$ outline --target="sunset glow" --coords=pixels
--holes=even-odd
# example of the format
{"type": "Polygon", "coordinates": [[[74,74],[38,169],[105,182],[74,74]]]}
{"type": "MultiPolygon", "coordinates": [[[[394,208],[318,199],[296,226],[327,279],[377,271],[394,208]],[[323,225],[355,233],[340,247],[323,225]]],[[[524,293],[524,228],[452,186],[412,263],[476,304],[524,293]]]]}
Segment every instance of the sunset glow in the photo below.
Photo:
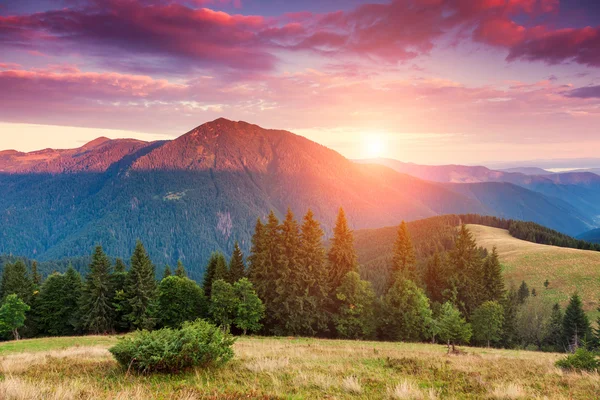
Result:
{"type": "Polygon", "coordinates": [[[594,1],[524,0],[499,1],[349,0],[286,2],[248,0],[234,1],[152,0],[67,1],[55,0],[28,2],[10,0],[0,5],[0,122],[4,123],[0,138],[0,149],[31,150],[37,142],[44,146],[76,146],[96,130],[114,130],[113,136],[152,140],[176,137],[203,123],[221,117],[299,133],[332,148],[350,158],[382,156],[423,163],[469,163],[550,158],[596,157],[600,142],[600,102],[599,3],[594,1]],[[381,132],[379,139],[365,143],[364,133],[381,132]],[[44,131],[54,130],[53,144],[44,131]],[[73,129],[81,129],[80,137],[72,136],[73,129]]]}

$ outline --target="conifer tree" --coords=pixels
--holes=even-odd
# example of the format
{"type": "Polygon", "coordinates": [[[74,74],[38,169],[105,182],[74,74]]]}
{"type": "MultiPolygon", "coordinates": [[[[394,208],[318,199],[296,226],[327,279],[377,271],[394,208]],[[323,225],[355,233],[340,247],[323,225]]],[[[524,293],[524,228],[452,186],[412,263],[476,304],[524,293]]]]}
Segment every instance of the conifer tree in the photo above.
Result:
{"type": "Polygon", "coordinates": [[[125,297],[125,288],[128,274],[126,270],[127,268],[123,260],[119,258],[117,258],[115,263],[114,270],[110,277],[111,287],[111,303],[115,311],[115,318],[114,316],[115,323],[114,328],[120,332],[126,332],[129,328],[129,322],[125,319],[125,314],[128,310],[127,301],[125,297]]]}
{"type": "Polygon", "coordinates": [[[301,318],[297,314],[304,300],[305,290],[301,280],[301,271],[299,255],[300,245],[300,233],[298,224],[290,208],[288,208],[285,219],[280,227],[280,236],[278,247],[280,254],[275,284],[275,289],[276,295],[273,300],[272,307],[267,310],[267,314],[271,316],[269,319],[271,331],[277,335],[282,335],[293,334],[300,331],[302,326],[301,318]]]}
{"type": "Polygon", "coordinates": [[[331,246],[328,253],[329,269],[329,285],[335,298],[335,292],[340,285],[344,277],[350,272],[357,271],[357,258],[354,246],[354,241],[353,234],[348,225],[344,210],[340,208],[338,214],[336,224],[334,228],[333,235],[331,242],[331,246]]]}
{"type": "Polygon", "coordinates": [[[178,260],[176,269],[175,270],[175,276],[177,276],[181,278],[188,278],[188,276],[185,268],[182,261],[180,260],[178,260]]]}
{"type": "Polygon", "coordinates": [[[38,265],[36,261],[33,261],[32,266],[31,278],[34,286],[35,288],[39,289],[42,283],[42,278],[38,271],[38,265]]]}
{"type": "Polygon", "coordinates": [[[220,252],[214,252],[211,256],[204,275],[203,286],[206,298],[210,299],[212,290],[212,286],[215,281],[221,279],[226,281],[228,274],[226,261],[224,255],[220,252]]]}
{"type": "Polygon", "coordinates": [[[169,265],[167,263],[163,271],[163,275],[162,279],[164,279],[172,275],[171,269],[169,265]]]}
{"type": "Polygon", "coordinates": [[[245,277],[246,271],[243,254],[241,250],[237,241],[236,241],[234,245],[234,249],[231,258],[229,268],[229,283],[233,284],[241,279],[245,277]]]}
{"type": "Polygon", "coordinates": [[[519,306],[518,293],[514,286],[511,286],[510,290],[507,291],[501,303],[504,311],[501,345],[506,348],[511,348],[516,344],[518,335],[517,330],[517,317],[519,306]]]}
{"type": "Polygon", "coordinates": [[[155,323],[154,311],[156,296],[156,284],[154,267],[141,241],[138,240],[131,259],[131,267],[125,282],[124,295],[125,303],[124,318],[129,324],[132,329],[149,329],[153,327],[155,323]]]}
{"type": "Polygon", "coordinates": [[[7,296],[11,294],[15,294],[27,304],[31,304],[34,290],[33,283],[30,277],[25,264],[22,260],[18,260],[13,264],[5,264],[3,272],[2,281],[0,285],[0,298],[4,299],[7,296]]]}
{"type": "Polygon", "coordinates": [[[500,264],[497,249],[495,246],[490,254],[486,257],[483,268],[483,285],[484,293],[488,301],[493,301],[498,302],[503,299],[505,292],[504,280],[502,274],[502,268],[500,264]]]}
{"type": "Polygon", "coordinates": [[[456,304],[464,315],[471,315],[476,308],[483,303],[485,295],[483,287],[483,265],[479,250],[475,241],[471,233],[464,224],[461,227],[455,243],[454,249],[450,252],[449,263],[449,282],[452,288],[457,295],[456,304]]]}
{"type": "Polygon", "coordinates": [[[253,284],[257,294],[262,301],[266,308],[265,329],[272,331],[277,324],[277,315],[280,310],[280,299],[281,293],[279,293],[280,284],[278,284],[279,278],[285,265],[282,265],[282,253],[281,230],[278,219],[273,211],[270,211],[267,222],[264,226],[260,221],[256,224],[255,234],[252,240],[252,253],[250,259],[250,279],[253,284]]]}
{"type": "Polygon", "coordinates": [[[518,291],[518,298],[519,304],[524,304],[526,300],[530,295],[530,291],[528,286],[526,282],[522,281],[518,291]]]}
{"type": "Polygon", "coordinates": [[[36,309],[38,328],[41,333],[51,336],[71,336],[75,334],[79,325],[77,318],[78,313],[79,299],[82,283],[80,274],[70,265],[65,274],[54,273],[47,278],[41,287],[36,309]]]}
{"type": "Polygon", "coordinates": [[[326,253],[322,240],[324,233],[310,208],[303,220],[300,237],[299,262],[299,284],[304,294],[298,298],[300,307],[295,315],[295,325],[300,329],[296,334],[312,336],[327,330],[329,321],[327,312],[329,295],[328,279],[329,275],[326,253]]]}
{"type": "Polygon", "coordinates": [[[570,350],[572,351],[576,350],[579,346],[591,337],[591,328],[588,318],[583,309],[582,303],[579,295],[576,293],[571,296],[570,301],[565,311],[563,322],[563,339],[566,344],[568,344],[570,350]]]}
{"type": "Polygon", "coordinates": [[[399,227],[396,240],[394,246],[392,263],[391,267],[390,286],[393,285],[398,274],[400,274],[406,279],[415,280],[416,276],[416,258],[414,249],[408,229],[407,225],[403,220],[399,227]]]}
{"type": "Polygon", "coordinates": [[[83,329],[87,332],[98,334],[109,333],[113,331],[114,325],[114,310],[111,303],[112,291],[110,279],[111,267],[109,259],[105,254],[101,246],[97,246],[95,249],[83,289],[81,299],[81,316],[83,329]]]}
{"type": "Polygon", "coordinates": [[[432,302],[443,303],[444,299],[444,292],[446,288],[444,261],[437,251],[427,262],[426,268],[424,276],[424,281],[428,296],[432,302]]]}
{"type": "Polygon", "coordinates": [[[564,342],[563,327],[563,318],[564,318],[562,310],[559,304],[555,303],[553,307],[549,323],[548,329],[547,344],[551,346],[556,351],[564,351],[566,346],[564,342]]]}

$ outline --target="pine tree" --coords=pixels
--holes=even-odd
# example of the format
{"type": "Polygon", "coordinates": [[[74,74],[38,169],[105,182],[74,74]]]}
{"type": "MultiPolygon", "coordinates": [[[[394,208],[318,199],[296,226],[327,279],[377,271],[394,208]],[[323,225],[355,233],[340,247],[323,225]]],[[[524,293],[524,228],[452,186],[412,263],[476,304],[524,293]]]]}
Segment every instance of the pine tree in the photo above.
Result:
{"type": "Polygon", "coordinates": [[[118,258],[117,257],[114,268],[114,272],[110,275],[111,303],[115,311],[115,318],[114,316],[115,323],[114,328],[120,332],[126,332],[129,328],[129,323],[124,316],[128,309],[127,304],[127,300],[125,297],[125,288],[127,280],[127,268],[122,259],[118,258]]]}
{"type": "Polygon", "coordinates": [[[559,304],[555,303],[553,307],[548,329],[547,344],[551,346],[555,351],[564,351],[565,349],[563,330],[563,318],[564,318],[562,310],[559,304]]]}
{"type": "Polygon", "coordinates": [[[526,300],[530,295],[530,291],[528,286],[526,282],[522,281],[518,291],[518,298],[519,304],[524,304],[526,300]]]}
{"type": "Polygon", "coordinates": [[[30,277],[25,264],[22,260],[18,260],[13,264],[5,264],[3,272],[2,281],[0,285],[0,298],[4,299],[7,296],[11,294],[15,294],[28,305],[31,304],[33,296],[34,288],[33,283],[30,277]]]}
{"type": "Polygon", "coordinates": [[[114,271],[116,273],[125,273],[127,268],[124,262],[121,258],[117,258],[115,262],[114,271]]]}
{"type": "Polygon", "coordinates": [[[241,279],[245,277],[246,271],[243,254],[241,250],[237,241],[236,241],[234,245],[234,249],[231,258],[229,268],[229,283],[233,284],[241,279]]]}
{"type": "Polygon", "coordinates": [[[257,294],[262,301],[266,308],[265,329],[271,331],[277,326],[277,315],[280,311],[280,299],[281,295],[280,290],[279,276],[283,273],[282,268],[287,268],[283,263],[282,256],[281,228],[278,220],[273,211],[270,211],[267,222],[264,226],[260,221],[256,224],[255,234],[252,240],[252,253],[250,257],[250,279],[253,284],[257,294]]]}
{"type": "Polygon", "coordinates": [[[462,224],[453,249],[450,253],[449,262],[449,285],[457,295],[456,304],[464,315],[471,315],[476,308],[483,303],[485,296],[483,285],[483,264],[479,249],[471,233],[464,224],[462,224]]]}
{"type": "Polygon", "coordinates": [[[494,247],[491,254],[489,254],[484,263],[483,270],[483,285],[484,293],[488,301],[493,301],[498,302],[503,299],[505,292],[504,280],[502,274],[502,268],[500,264],[496,247],[494,247]]]}
{"type": "Polygon", "coordinates": [[[296,325],[300,330],[295,334],[301,334],[312,336],[327,330],[329,321],[327,312],[329,295],[328,279],[329,275],[326,253],[322,240],[324,233],[311,210],[309,210],[303,220],[300,237],[299,262],[299,284],[304,294],[296,300],[300,300],[298,311],[295,315],[296,325]]]}
{"type": "Polygon", "coordinates": [[[37,304],[36,311],[39,331],[45,335],[54,336],[71,336],[75,334],[79,325],[78,321],[76,317],[78,313],[78,302],[81,291],[82,282],[79,273],[70,266],[65,274],[54,273],[47,278],[41,288],[37,304]]]}
{"type": "Polygon", "coordinates": [[[110,279],[111,267],[109,259],[105,254],[101,246],[97,246],[92,257],[92,261],[89,268],[90,272],[88,274],[82,291],[81,302],[81,313],[83,329],[87,332],[98,334],[109,333],[113,331],[114,325],[114,310],[111,302],[112,292],[110,279]]]}
{"type": "Polygon", "coordinates": [[[517,316],[519,307],[518,294],[514,286],[511,286],[510,290],[506,292],[501,304],[504,310],[503,324],[501,344],[504,348],[512,348],[516,343],[518,338],[517,327],[517,316]]]}
{"type": "Polygon", "coordinates": [[[591,337],[591,328],[588,318],[583,309],[582,303],[579,295],[576,293],[571,296],[570,301],[565,311],[563,322],[563,341],[568,344],[570,350],[573,351],[577,349],[584,342],[591,337]]]}
{"type": "Polygon", "coordinates": [[[399,227],[396,240],[394,246],[392,263],[391,267],[390,286],[393,285],[398,274],[401,274],[404,278],[413,280],[414,281],[416,277],[416,258],[414,249],[408,229],[407,225],[403,220],[399,227]]]}
{"type": "Polygon", "coordinates": [[[212,286],[215,281],[221,279],[226,281],[228,274],[226,261],[224,255],[220,252],[214,252],[211,256],[204,275],[203,286],[205,296],[209,299],[211,298],[212,286]]]}
{"type": "Polygon", "coordinates": [[[350,272],[357,271],[357,258],[354,246],[354,241],[353,234],[348,225],[344,210],[340,207],[331,242],[331,246],[328,253],[329,269],[329,285],[335,297],[335,292],[340,285],[344,277],[350,272]]]}
{"type": "Polygon", "coordinates": [[[458,309],[450,301],[443,304],[437,323],[439,330],[438,337],[447,343],[448,347],[448,352],[455,351],[455,345],[461,343],[461,342],[468,343],[472,335],[472,329],[470,324],[468,324],[458,309]]]}
{"type": "Polygon", "coordinates": [[[445,268],[443,259],[437,251],[432,257],[430,257],[427,263],[424,277],[424,281],[428,296],[431,301],[441,304],[444,300],[444,292],[446,288],[445,275],[445,268]]]}
{"type": "Polygon", "coordinates": [[[153,327],[155,323],[155,319],[153,314],[155,305],[156,295],[156,284],[154,267],[141,241],[138,240],[131,259],[131,268],[127,275],[124,291],[125,307],[124,318],[129,324],[132,329],[149,329],[153,327]]]}
{"type": "Polygon", "coordinates": [[[38,271],[38,265],[36,261],[33,261],[32,266],[31,278],[34,286],[35,288],[39,289],[42,283],[42,278],[38,271]]]}
{"type": "Polygon", "coordinates": [[[257,332],[262,328],[262,324],[260,322],[264,317],[265,308],[262,302],[254,290],[252,283],[246,278],[242,278],[234,283],[233,287],[237,300],[237,304],[234,321],[234,325],[246,335],[248,331],[253,332],[257,332]]]}
{"type": "Polygon", "coordinates": [[[181,260],[178,260],[177,265],[175,272],[175,276],[177,276],[181,278],[188,278],[188,276],[185,268],[181,260]]]}
{"type": "Polygon", "coordinates": [[[167,264],[166,264],[163,272],[163,276],[162,279],[164,279],[172,275],[171,269],[169,265],[167,264]]]}
{"type": "Polygon", "coordinates": [[[298,224],[290,208],[288,208],[285,219],[281,225],[278,246],[280,253],[278,260],[279,267],[276,272],[275,289],[276,296],[273,298],[272,307],[267,312],[272,316],[269,319],[271,326],[271,331],[277,335],[282,335],[293,334],[301,330],[302,324],[302,317],[296,314],[300,311],[303,300],[305,294],[301,279],[301,270],[299,262],[300,238],[300,233],[298,224]]]}

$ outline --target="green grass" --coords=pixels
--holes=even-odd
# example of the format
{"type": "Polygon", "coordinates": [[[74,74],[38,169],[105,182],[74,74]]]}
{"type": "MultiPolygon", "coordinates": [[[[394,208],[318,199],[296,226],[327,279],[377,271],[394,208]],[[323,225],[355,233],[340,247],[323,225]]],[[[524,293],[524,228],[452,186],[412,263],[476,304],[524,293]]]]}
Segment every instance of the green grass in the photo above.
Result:
{"type": "Polygon", "coordinates": [[[345,341],[293,338],[240,338],[236,344],[234,361],[219,369],[195,370],[179,375],[142,375],[128,374],[117,365],[106,349],[118,339],[111,337],[89,337],[85,338],[55,338],[1,344],[4,355],[0,357],[0,398],[8,399],[243,399],[505,399],[590,399],[600,397],[600,377],[596,374],[566,373],[554,367],[555,361],[563,356],[558,354],[471,348],[462,347],[462,355],[447,355],[444,346],[424,344],[345,341]],[[69,341],[76,346],[64,348],[69,341]],[[91,347],[80,346],[87,342],[91,347]]]}
{"type": "Polygon", "coordinates": [[[109,346],[116,342],[117,338],[113,336],[87,336],[85,337],[66,337],[54,338],[32,339],[0,343],[0,356],[4,356],[9,354],[29,352],[28,353],[67,349],[77,347],[104,346],[109,346]]]}
{"type": "Polygon", "coordinates": [[[557,302],[565,306],[573,292],[578,292],[582,299],[584,308],[594,320],[597,315],[598,302],[600,298],[600,252],[588,251],[557,247],[537,244],[514,238],[505,230],[478,225],[468,225],[469,230],[473,233],[478,245],[482,246],[490,250],[496,245],[503,267],[506,279],[518,286],[524,279],[531,288],[535,288],[537,293],[552,302],[557,302]],[[550,284],[548,288],[544,288],[544,282],[547,278],[550,284]]]}

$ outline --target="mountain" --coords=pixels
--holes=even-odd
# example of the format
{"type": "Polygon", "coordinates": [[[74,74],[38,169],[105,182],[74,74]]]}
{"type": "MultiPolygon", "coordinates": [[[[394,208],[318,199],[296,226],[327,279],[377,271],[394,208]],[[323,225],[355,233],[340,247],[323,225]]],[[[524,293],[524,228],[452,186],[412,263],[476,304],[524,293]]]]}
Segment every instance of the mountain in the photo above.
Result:
{"type": "Polygon", "coordinates": [[[516,167],[512,168],[508,168],[499,170],[503,172],[514,173],[518,173],[526,175],[550,175],[554,173],[555,172],[548,171],[544,169],[536,167],[516,167]]]}
{"type": "Polygon", "coordinates": [[[128,258],[137,239],[143,240],[156,264],[174,263],[181,258],[195,278],[199,277],[211,252],[219,250],[229,254],[236,239],[247,252],[257,218],[266,216],[272,208],[280,218],[289,206],[299,220],[310,207],[329,235],[340,205],[344,208],[354,228],[372,228],[449,213],[485,213],[512,218],[532,219],[567,232],[582,232],[590,229],[592,224],[558,200],[508,184],[491,183],[481,188],[460,189],[402,174],[386,166],[354,163],[332,150],[286,131],[264,129],[252,124],[219,119],[200,126],[175,140],[148,143],[134,140],[112,140],[100,138],[78,149],[23,153],[8,151],[0,154],[0,253],[24,256],[42,261],[87,255],[95,244],[102,244],[111,256],[128,258]]]}
{"type": "MultiPolygon", "coordinates": [[[[482,166],[471,166],[453,165],[433,166],[405,163],[391,159],[377,159],[373,160],[359,160],[360,163],[375,163],[387,166],[399,172],[408,174],[422,179],[446,184],[465,183],[471,184],[478,183],[501,182],[510,183],[544,195],[548,198],[555,198],[552,202],[562,208],[570,205],[570,212],[578,214],[577,218],[587,224],[597,227],[600,222],[600,176],[589,172],[573,172],[533,175],[517,172],[492,170],[482,166]]],[[[551,221],[546,221],[545,224],[570,234],[575,235],[582,232],[569,231],[556,225],[551,221]]],[[[468,189],[462,187],[461,192],[465,193],[468,189]]],[[[540,219],[536,222],[544,223],[540,219]]]]}
{"type": "Polygon", "coordinates": [[[583,240],[593,243],[599,243],[600,245],[600,229],[595,229],[584,233],[577,236],[577,238],[583,240]]]}

